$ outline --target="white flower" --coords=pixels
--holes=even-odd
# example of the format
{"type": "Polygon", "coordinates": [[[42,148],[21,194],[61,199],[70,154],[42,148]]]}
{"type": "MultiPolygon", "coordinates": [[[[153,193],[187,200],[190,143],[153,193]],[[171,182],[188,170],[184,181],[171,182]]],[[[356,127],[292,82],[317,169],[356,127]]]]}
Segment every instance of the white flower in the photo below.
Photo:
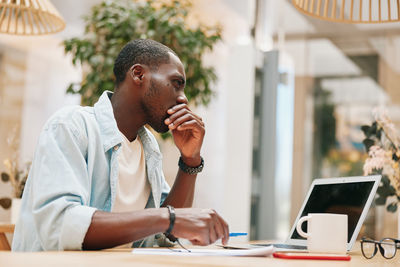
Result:
{"type": "Polygon", "coordinates": [[[5,159],[3,162],[5,167],[6,167],[8,171],[12,170],[12,165],[9,159],[5,159]]]}
{"type": "Polygon", "coordinates": [[[378,146],[374,145],[376,146],[371,146],[368,154],[370,158],[367,158],[365,163],[363,167],[364,175],[372,174],[374,170],[378,171],[381,170],[382,174],[387,175],[389,179],[391,184],[395,188],[397,196],[400,196],[400,175],[399,164],[392,159],[392,151],[387,151],[378,146]]]}
{"type": "Polygon", "coordinates": [[[375,119],[378,125],[383,131],[386,136],[395,147],[398,148],[400,144],[400,140],[396,129],[394,124],[390,119],[388,115],[387,109],[380,107],[378,108],[374,108],[372,112],[375,119]]]}

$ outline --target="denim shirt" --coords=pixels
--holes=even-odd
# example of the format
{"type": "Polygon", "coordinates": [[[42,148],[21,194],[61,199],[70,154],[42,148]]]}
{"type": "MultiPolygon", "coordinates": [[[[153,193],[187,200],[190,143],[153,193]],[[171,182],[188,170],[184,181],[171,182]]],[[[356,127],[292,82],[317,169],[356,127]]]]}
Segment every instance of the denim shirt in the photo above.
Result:
{"type": "MultiPolygon", "coordinates": [[[[115,200],[118,175],[118,163],[117,159],[122,141],[122,137],[115,120],[110,99],[112,92],[104,92],[94,107],[86,107],[76,106],[63,108],[52,116],[45,125],[38,142],[28,179],[23,193],[20,217],[16,225],[12,246],[13,251],[72,250],[78,250],[82,249],[83,240],[90,225],[93,214],[96,210],[111,212],[115,200]]],[[[143,144],[146,163],[147,178],[151,186],[151,193],[146,208],[154,207],[158,208],[165,198],[170,189],[165,180],[162,170],[162,157],[156,140],[149,130],[143,126],[138,132],[143,144]]],[[[152,237],[145,243],[152,245],[152,237]]]]}

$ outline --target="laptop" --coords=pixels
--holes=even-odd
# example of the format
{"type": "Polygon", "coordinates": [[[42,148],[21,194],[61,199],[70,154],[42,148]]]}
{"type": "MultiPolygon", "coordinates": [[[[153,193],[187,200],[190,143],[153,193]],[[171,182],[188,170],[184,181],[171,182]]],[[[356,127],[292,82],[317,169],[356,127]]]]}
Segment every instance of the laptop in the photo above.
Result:
{"type": "MultiPolygon", "coordinates": [[[[350,251],[355,242],[359,232],[367,214],[381,180],[381,175],[375,175],[373,176],[363,176],[353,177],[331,178],[315,179],[312,183],[306,197],[288,236],[287,240],[282,244],[252,244],[258,246],[266,246],[273,245],[277,251],[307,251],[307,240],[298,234],[296,228],[297,222],[301,217],[306,216],[310,213],[325,213],[348,214],[348,231],[347,250],[350,251]]],[[[303,231],[307,232],[307,221],[302,226],[303,231]]]]}

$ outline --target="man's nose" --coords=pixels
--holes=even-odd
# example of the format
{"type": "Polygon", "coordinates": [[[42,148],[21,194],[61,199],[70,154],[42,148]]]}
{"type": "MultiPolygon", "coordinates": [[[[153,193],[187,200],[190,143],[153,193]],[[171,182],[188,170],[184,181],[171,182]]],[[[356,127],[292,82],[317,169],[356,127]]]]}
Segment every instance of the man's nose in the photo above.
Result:
{"type": "Polygon", "coordinates": [[[188,100],[185,95],[186,94],[182,94],[177,97],[177,102],[180,103],[188,104],[188,100]]]}

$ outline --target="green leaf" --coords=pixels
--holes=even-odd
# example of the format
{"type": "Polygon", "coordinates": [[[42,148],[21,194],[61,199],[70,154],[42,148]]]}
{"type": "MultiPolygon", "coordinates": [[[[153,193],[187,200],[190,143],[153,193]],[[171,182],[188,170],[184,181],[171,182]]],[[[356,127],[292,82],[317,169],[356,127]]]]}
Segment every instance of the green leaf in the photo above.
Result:
{"type": "Polygon", "coordinates": [[[367,153],[372,145],[373,146],[375,144],[374,140],[367,138],[363,140],[363,143],[366,148],[367,153]]]}
{"type": "Polygon", "coordinates": [[[74,90],[75,84],[73,83],[71,83],[68,87],[66,91],[66,92],[70,94],[74,94],[77,92],[74,90]]]}
{"type": "Polygon", "coordinates": [[[371,126],[369,130],[369,134],[372,135],[376,135],[377,129],[378,129],[378,125],[376,121],[374,121],[371,126]]]}
{"type": "Polygon", "coordinates": [[[160,134],[161,138],[164,140],[168,139],[172,137],[172,135],[170,131],[168,131],[168,132],[160,134]]]}
{"type": "Polygon", "coordinates": [[[397,211],[397,202],[392,202],[394,203],[390,203],[387,207],[387,211],[391,212],[393,213],[397,211]]]}
{"type": "Polygon", "coordinates": [[[5,173],[6,172],[2,172],[1,175],[1,180],[4,182],[8,182],[10,178],[9,174],[5,173]]]}
{"type": "Polygon", "coordinates": [[[9,198],[1,198],[0,201],[0,206],[4,208],[5,209],[9,209],[11,206],[11,199],[9,198]]]}
{"type": "Polygon", "coordinates": [[[380,196],[386,197],[395,195],[395,189],[391,186],[380,186],[379,188],[378,186],[377,192],[379,195],[380,196]]]}
{"type": "Polygon", "coordinates": [[[376,198],[375,201],[376,205],[385,205],[386,203],[386,198],[380,196],[376,198]]]}
{"type": "Polygon", "coordinates": [[[382,175],[381,182],[383,186],[390,186],[390,181],[387,175],[382,175]]]}
{"type": "Polygon", "coordinates": [[[363,125],[362,127],[361,125],[361,129],[366,137],[369,138],[370,136],[369,131],[371,127],[367,125],[363,125]]]}

